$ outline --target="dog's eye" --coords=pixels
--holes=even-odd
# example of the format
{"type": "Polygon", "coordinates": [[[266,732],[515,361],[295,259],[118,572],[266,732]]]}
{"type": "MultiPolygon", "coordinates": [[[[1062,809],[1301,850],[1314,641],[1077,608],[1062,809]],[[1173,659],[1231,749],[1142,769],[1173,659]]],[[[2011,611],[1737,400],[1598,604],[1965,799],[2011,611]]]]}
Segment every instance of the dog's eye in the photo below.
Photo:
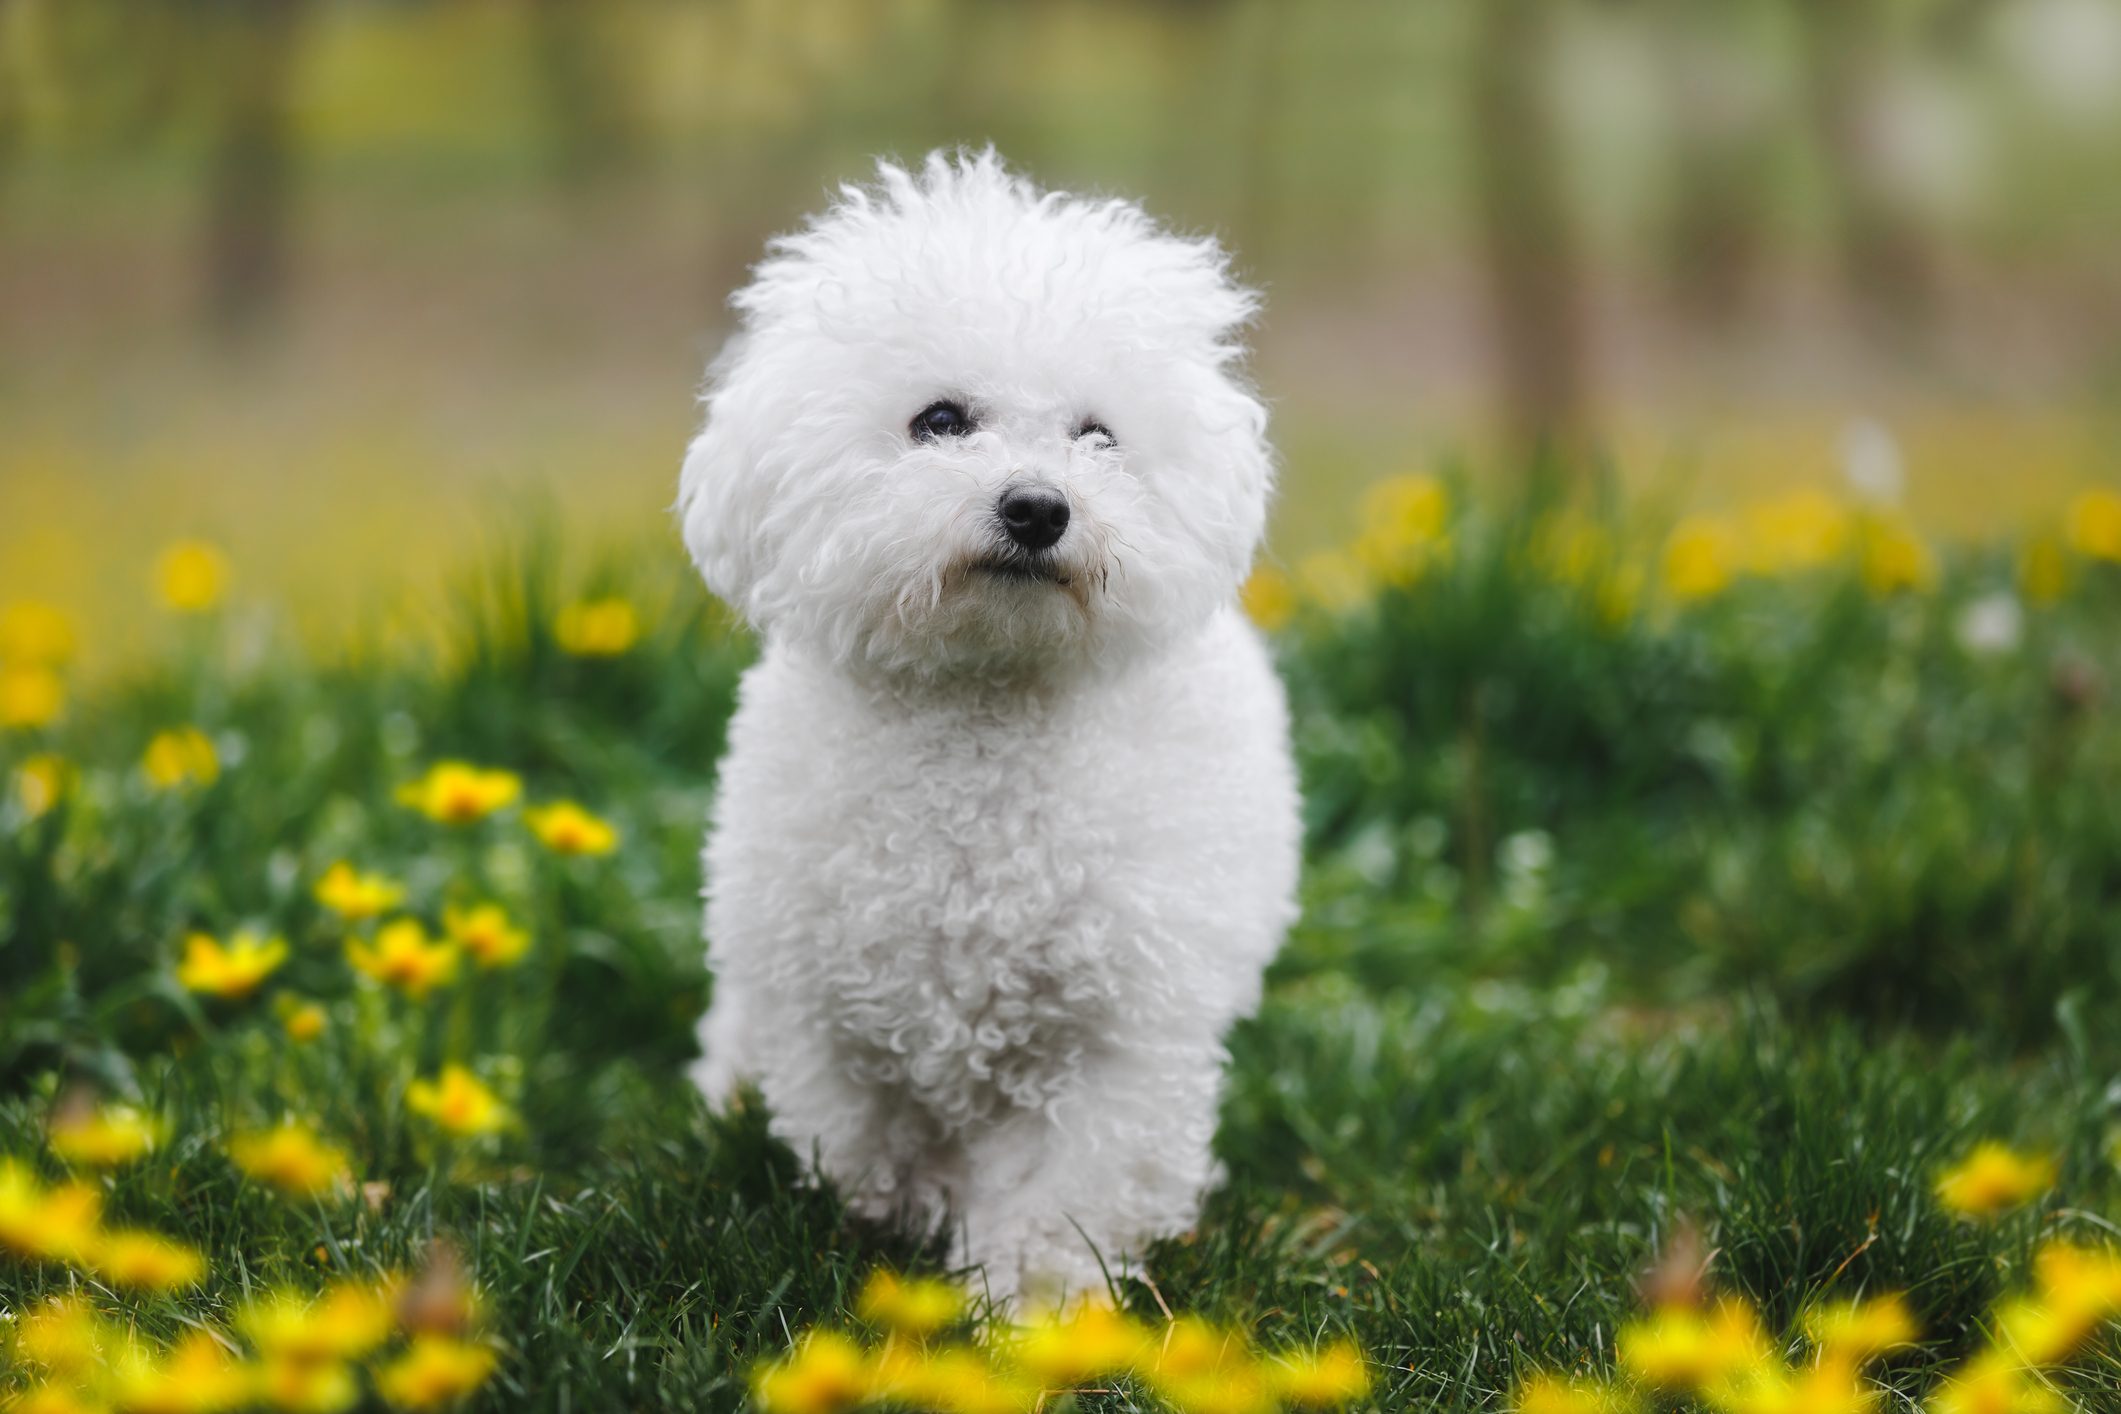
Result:
{"type": "Polygon", "coordinates": [[[1117,445],[1117,438],[1105,425],[1098,421],[1086,419],[1078,428],[1075,434],[1077,440],[1093,436],[1102,437],[1108,444],[1117,445]]]}
{"type": "Polygon", "coordinates": [[[961,404],[946,399],[931,404],[919,412],[911,421],[908,429],[916,440],[931,441],[941,437],[961,436],[971,432],[973,425],[969,413],[961,404]]]}

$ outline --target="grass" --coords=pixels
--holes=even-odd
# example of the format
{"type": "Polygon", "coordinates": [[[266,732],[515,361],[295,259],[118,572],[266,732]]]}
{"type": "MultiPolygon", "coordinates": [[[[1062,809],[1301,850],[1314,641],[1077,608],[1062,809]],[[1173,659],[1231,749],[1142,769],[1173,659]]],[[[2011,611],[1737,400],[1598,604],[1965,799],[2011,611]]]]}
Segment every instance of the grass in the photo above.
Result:
{"type": "MultiPolygon", "coordinates": [[[[1311,823],[1305,909],[1257,1017],[1237,1029],[1219,1142],[1227,1176],[1196,1231],[1166,1244],[1119,1296],[1141,1317],[1198,1310],[1278,1347],[1352,1337],[1371,1356],[1376,1409],[1498,1410],[1534,1371],[1608,1371],[1644,1274],[1690,1225],[1702,1231],[1715,1288],[1748,1297],[1778,1334],[1821,1299],[1904,1291],[1925,1338],[1877,1370],[1891,1408],[1912,1408],[1982,1344],[1998,1299],[2026,1285],[2039,1241],[2104,1242],[2121,1207],[2112,1141],[2121,1046],[2100,1022],[2121,998],[2121,819],[2110,806],[2121,741],[2099,684],[2115,680],[2121,569],[2080,554],[2059,597],[2023,597],[2009,548],[1962,547],[1890,593],[1865,577],[1879,525],[1843,508],[1835,543],[1800,564],[1750,543],[1730,585],[1684,602],[1656,583],[1660,552],[1616,520],[1455,505],[1442,525],[1355,547],[1372,580],[1344,605],[1299,592],[1275,638],[1293,692],[1311,823]],[[1989,1223],[1951,1215],[1932,1192],[1938,1173],[1989,1138],[2053,1155],[2060,1175],[2050,1193],[1989,1223]],[[2025,617],[2008,644],[1969,632],[1969,608],[2011,592],[2025,617]]],[[[62,722],[0,736],[0,773],[58,752],[78,774],[54,808],[0,810],[0,1149],[58,1177],[42,1137],[54,1107],[76,1086],[136,1101],[169,1125],[163,1145],[102,1183],[107,1213],[199,1247],[209,1275],[178,1295],[119,1294],[58,1264],[0,1260],[0,1306],[13,1317],[72,1288],[159,1340],[222,1321],[260,1289],[417,1266],[437,1234],[462,1249],[500,1360],[478,1408],[740,1408],[752,1366],[816,1323],[844,1323],[871,1268],[935,1269],[934,1245],[854,1221],[768,1136],[760,1107],[708,1115],[680,1074],[709,987],[697,934],[697,846],[735,683],[751,651],[658,543],[557,583],[555,547],[532,538],[449,595],[433,653],[296,651],[248,604],[181,621],[167,654],[77,695],[62,722]],[[406,911],[438,926],[445,904],[493,897],[536,934],[527,960],[412,1001],[357,978],[314,882],[340,857],[403,881],[406,911]],[[395,788],[452,756],[520,771],[529,801],[576,798],[622,831],[611,856],[557,858],[535,844],[513,810],[455,829],[401,806],[395,788]],[[231,1134],[298,1116],[347,1149],[366,1191],[289,1202],[231,1167],[231,1134]],[[182,936],[243,926],[286,937],[292,956],[259,996],[233,1002],[188,993],[173,973],[182,936]],[[463,1059],[520,1115],[498,1136],[453,1140],[407,1111],[407,1085],[463,1059]],[[641,606],[644,636],[618,657],[574,657],[552,632],[563,604],[612,593],[641,606]],[[138,764],[155,732],[196,722],[221,762],[212,783],[158,791],[138,764]],[[282,1031],[280,993],[318,1000],[329,1024],[306,1046],[282,1031]]],[[[2121,1408],[2121,1346],[2103,1336],[2051,1378],[2085,1408],[2121,1408]]],[[[1131,1385],[1081,1407],[1156,1408],[1131,1385]]]]}

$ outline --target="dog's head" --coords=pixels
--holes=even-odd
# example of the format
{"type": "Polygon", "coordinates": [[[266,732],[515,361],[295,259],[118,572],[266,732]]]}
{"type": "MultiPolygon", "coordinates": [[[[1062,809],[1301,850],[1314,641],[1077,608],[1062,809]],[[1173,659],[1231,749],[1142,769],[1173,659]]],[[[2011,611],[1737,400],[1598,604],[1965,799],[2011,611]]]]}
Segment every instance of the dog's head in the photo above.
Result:
{"type": "Polygon", "coordinates": [[[778,240],[734,302],[742,325],[711,373],[704,424],[684,463],[680,500],[686,542],[710,586],[768,635],[800,641],[839,660],[930,674],[1024,668],[1151,645],[1204,620],[1236,593],[1262,534],[1271,474],[1263,407],[1241,375],[1239,332],[1257,307],[1214,243],[1166,234],[1132,204],[1039,192],[989,154],[930,157],[917,174],[883,164],[874,188],[852,189],[802,232],[778,240]]]}

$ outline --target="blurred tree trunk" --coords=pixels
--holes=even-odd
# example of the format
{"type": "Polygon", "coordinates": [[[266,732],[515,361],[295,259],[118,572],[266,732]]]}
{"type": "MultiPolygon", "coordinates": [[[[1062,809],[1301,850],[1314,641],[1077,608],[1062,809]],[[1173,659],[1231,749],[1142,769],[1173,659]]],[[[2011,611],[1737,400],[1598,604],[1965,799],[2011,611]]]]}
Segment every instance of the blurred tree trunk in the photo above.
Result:
{"type": "Polygon", "coordinates": [[[1727,324],[1742,312],[1759,274],[1772,190],[1763,171],[1771,155],[1772,125],[1766,122],[1757,86],[1745,66],[1757,47],[1745,31],[1750,7],[1726,3],[1704,6],[1693,0],[1678,0],[1656,12],[1670,96],[1673,183],[1668,235],[1672,287],[1686,313],[1710,323],[1727,324]]]}
{"type": "Polygon", "coordinates": [[[562,189],[576,192],[611,174],[632,153],[633,126],[624,101],[624,85],[606,27],[609,11],[592,0],[533,0],[529,7],[532,55],[541,96],[551,171],[562,189]]]}
{"type": "Polygon", "coordinates": [[[1545,452],[1569,450],[1582,429],[1586,351],[1574,243],[1560,172],[1561,157],[1546,90],[1554,17],[1553,0],[1479,0],[1473,40],[1471,110],[1480,230],[1490,289],[1509,437],[1534,469],[1546,465],[1545,452]]]}
{"type": "Polygon", "coordinates": [[[218,30],[203,73],[211,88],[213,142],[207,181],[205,268],[209,319],[223,335],[239,342],[251,338],[278,308],[287,280],[293,157],[288,105],[300,30],[309,0],[225,0],[213,8],[218,30]]]}

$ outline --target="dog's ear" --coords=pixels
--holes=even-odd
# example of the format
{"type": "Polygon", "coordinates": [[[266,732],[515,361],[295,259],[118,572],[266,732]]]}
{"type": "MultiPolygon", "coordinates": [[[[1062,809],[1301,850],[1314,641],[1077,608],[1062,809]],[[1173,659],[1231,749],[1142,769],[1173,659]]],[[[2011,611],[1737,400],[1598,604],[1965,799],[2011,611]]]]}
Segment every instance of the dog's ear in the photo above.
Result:
{"type": "Polygon", "coordinates": [[[684,541],[707,586],[747,620],[756,621],[752,596],[761,569],[757,561],[764,507],[757,490],[759,449],[752,445],[742,374],[745,336],[736,337],[710,370],[703,426],[688,447],[681,474],[677,507],[684,541]]]}

